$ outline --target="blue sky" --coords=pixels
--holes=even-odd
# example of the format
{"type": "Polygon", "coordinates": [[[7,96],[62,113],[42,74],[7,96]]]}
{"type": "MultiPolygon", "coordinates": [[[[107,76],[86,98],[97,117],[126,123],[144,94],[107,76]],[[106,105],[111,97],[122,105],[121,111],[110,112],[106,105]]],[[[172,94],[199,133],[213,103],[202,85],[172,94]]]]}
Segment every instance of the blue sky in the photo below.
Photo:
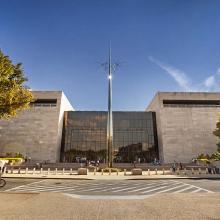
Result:
{"type": "Polygon", "coordinates": [[[192,0],[69,0],[0,0],[0,47],[5,54],[9,55],[14,62],[22,62],[25,73],[29,79],[28,84],[33,90],[63,90],[73,105],[78,110],[107,110],[107,75],[99,64],[108,60],[108,43],[111,39],[113,60],[122,64],[114,74],[113,81],[113,110],[144,110],[157,91],[220,91],[220,0],[192,0]]]}

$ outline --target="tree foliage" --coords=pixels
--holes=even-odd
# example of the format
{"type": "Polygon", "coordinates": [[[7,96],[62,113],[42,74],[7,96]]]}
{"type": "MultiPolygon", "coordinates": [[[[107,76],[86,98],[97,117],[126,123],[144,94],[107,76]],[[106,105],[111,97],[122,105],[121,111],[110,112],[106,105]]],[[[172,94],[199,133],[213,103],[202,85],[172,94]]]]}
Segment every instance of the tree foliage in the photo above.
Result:
{"type": "Polygon", "coordinates": [[[30,103],[33,98],[32,94],[24,84],[27,80],[28,79],[24,77],[24,75],[21,63],[16,64],[14,65],[7,55],[6,57],[0,49],[0,119],[9,119],[9,118],[14,116],[21,110],[28,108],[30,103]]]}
{"type": "Polygon", "coordinates": [[[219,151],[215,151],[217,152],[214,152],[211,156],[207,154],[206,155],[202,153],[203,154],[197,155],[199,156],[195,159],[201,161],[208,163],[212,163],[213,161],[220,160],[220,153],[219,151]]]}
{"type": "MultiPolygon", "coordinates": [[[[220,140],[220,112],[218,115],[218,121],[216,125],[216,128],[213,132],[213,134],[219,138],[220,140]]],[[[220,153],[220,142],[217,143],[218,149],[217,149],[220,153]]]]}

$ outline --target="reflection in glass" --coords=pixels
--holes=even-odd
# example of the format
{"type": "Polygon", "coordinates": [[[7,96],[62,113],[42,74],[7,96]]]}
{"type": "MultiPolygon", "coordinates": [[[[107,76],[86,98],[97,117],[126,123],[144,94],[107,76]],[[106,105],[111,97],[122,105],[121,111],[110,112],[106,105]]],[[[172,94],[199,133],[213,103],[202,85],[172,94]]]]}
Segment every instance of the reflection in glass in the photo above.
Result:
{"type": "MultiPolygon", "coordinates": [[[[107,112],[101,111],[96,111],[92,112],[88,111],[73,111],[69,112],[66,112],[66,120],[64,124],[62,146],[61,154],[63,162],[79,162],[79,160],[95,161],[106,162],[107,144],[107,135],[106,131],[107,123],[107,112]]],[[[140,162],[152,162],[154,158],[158,158],[157,136],[156,132],[155,113],[151,112],[113,112],[113,132],[114,136],[113,149],[113,161],[116,163],[130,163],[135,161],[140,162]]]]}

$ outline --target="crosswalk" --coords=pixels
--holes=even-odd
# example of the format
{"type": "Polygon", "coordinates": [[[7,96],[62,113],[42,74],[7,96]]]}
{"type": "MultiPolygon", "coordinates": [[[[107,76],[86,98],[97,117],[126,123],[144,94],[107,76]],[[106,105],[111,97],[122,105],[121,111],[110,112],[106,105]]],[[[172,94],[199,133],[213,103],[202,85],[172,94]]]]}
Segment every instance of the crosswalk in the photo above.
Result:
{"type": "Polygon", "coordinates": [[[6,190],[12,192],[51,192],[62,193],[66,195],[78,198],[84,198],[95,199],[99,198],[104,199],[112,199],[116,198],[121,199],[131,198],[138,199],[142,199],[151,196],[164,193],[212,193],[212,191],[193,185],[185,183],[181,181],[173,180],[138,180],[115,181],[103,180],[105,181],[95,180],[90,181],[88,180],[43,180],[32,183],[20,186],[6,190]]]}

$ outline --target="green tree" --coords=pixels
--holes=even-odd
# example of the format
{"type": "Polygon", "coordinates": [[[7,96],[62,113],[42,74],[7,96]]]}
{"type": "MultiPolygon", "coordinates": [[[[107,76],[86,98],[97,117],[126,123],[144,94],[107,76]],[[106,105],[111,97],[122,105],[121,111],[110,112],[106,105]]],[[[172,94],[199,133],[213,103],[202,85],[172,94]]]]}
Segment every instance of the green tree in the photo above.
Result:
{"type": "Polygon", "coordinates": [[[29,105],[33,98],[32,94],[24,84],[27,80],[28,79],[24,77],[24,75],[21,63],[16,64],[14,65],[8,56],[4,55],[2,51],[0,49],[0,119],[8,119],[12,117],[17,115],[18,112],[29,107],[29,105]]]}
{"type": "MultiPolygon", "coordinates": [[[[213,134],[219,138],[220,140],[220,112],[218,115],[218,121],[216,125],[216,128],[213,132],[213,134]]],[[[220,142],[217,143],[218,149],[216,150],[220,151],[220,142]]]]}

